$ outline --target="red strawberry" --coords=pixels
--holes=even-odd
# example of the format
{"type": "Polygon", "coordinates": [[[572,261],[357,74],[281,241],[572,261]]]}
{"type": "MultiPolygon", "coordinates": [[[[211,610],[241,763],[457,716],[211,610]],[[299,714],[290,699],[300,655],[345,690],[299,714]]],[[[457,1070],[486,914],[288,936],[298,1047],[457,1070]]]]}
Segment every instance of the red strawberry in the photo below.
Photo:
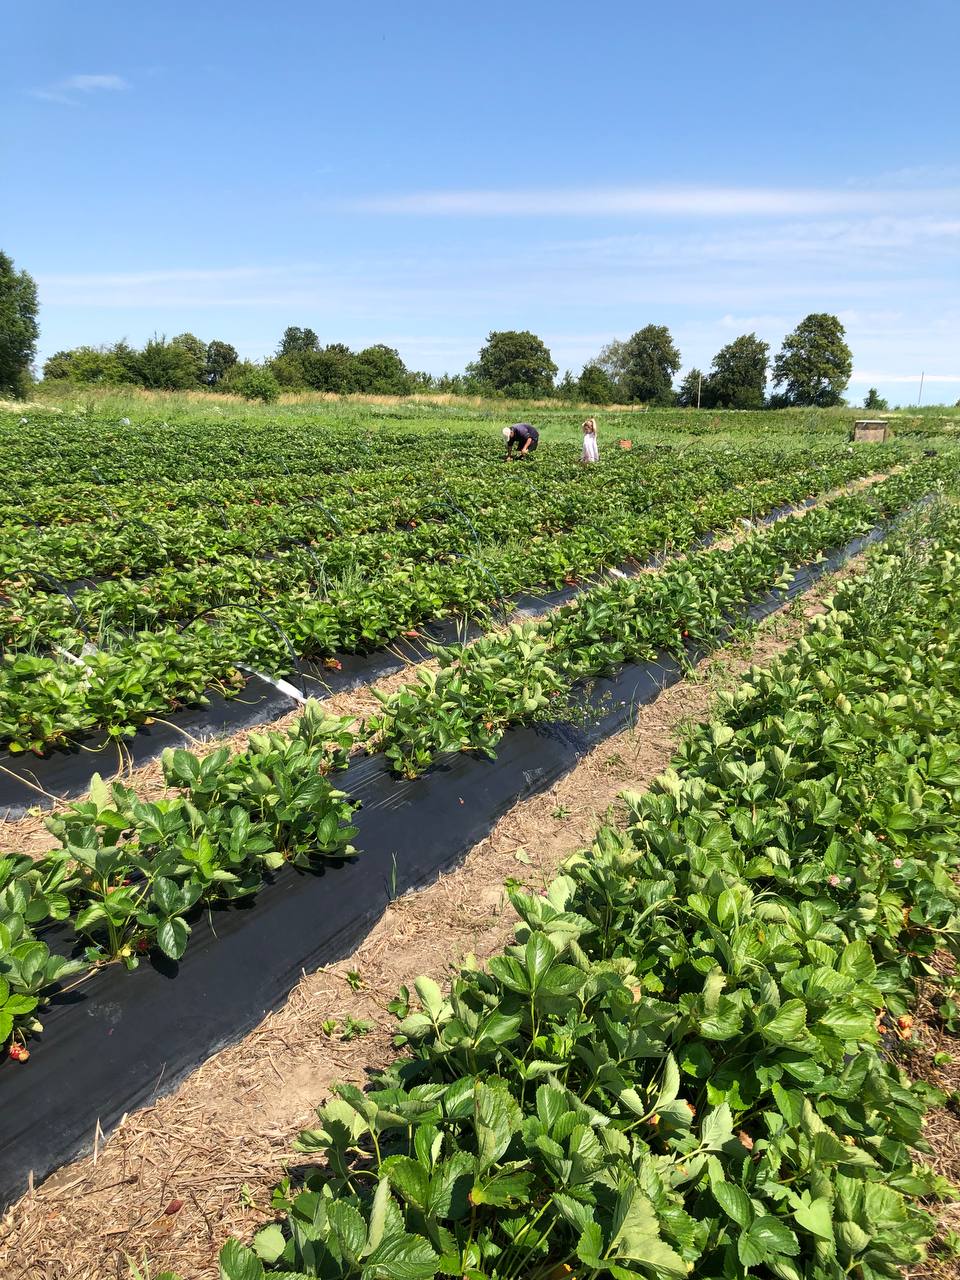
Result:
{"type": "Polygon", "coordinates": [[[912,1038],[914,1020],[912,1015],[906,1014],[897,1018],[896,1023],[896,1032],[898,1037],[903,1040],[907,1040],[912,1038]]]}

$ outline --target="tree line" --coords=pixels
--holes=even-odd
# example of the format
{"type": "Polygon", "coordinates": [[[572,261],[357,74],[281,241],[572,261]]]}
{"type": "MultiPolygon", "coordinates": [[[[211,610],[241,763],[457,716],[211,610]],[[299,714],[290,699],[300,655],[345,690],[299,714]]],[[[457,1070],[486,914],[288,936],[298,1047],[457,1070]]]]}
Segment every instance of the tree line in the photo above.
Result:
{"type": "MultiPolygon", "coordinates": [[[[169,339],[156,335],[139,349],[122,340],[105,346],[82,346],[54,353],[42,366],[43,379],[81,385],[133,386],[169,390],[215,388],[266,401],[275,400],[282,390],[405,395],[420,391],[501,396],[516,399],[556,398],[598,404],[641,404],[730,409],[799,406],[829,407],[841,404],[852,370],[852,355],[838,317],[814,312],[799,323],[771,362],[769,345],[752,333],[739,336],[718,351],[709,370],[688,369],[674,388],[682,357],[667,326],[650,324],[625,339],[611,341],[575,376],[569,371],[557,382],[558,369],[545,342],[531,331],[494,331],[464,373],[436,376],[408,369],[396,349],[380,343],[355,352],[342,343],[323,344],[313,329],[288,325],[273,356],[260,363],[240,359],[233,345],[217,338],[207,342],[188,332],[169,339]]],[[[38,336],[36,284],[26,271],[17,272],[10,257],[0,251],[0,394],[22,395],[30,381],[38,336]]],[[[888,406],[871,387],[864,407],[880,411],[888,406]]]]}
{"type": "Polygon", "coordinates": [[[557,382],[557,367],[542,339],[528,331],[492,331],[475,361],[461,374],[436,376],[407,369],[398,351],[380,343],[355,352],[343,343],[322,344],[313,329],[290,326],[284,332],[274,356],[261,364],[240,360],[232,344],[218,339],[207,342],[188,332],[168,339],[156,335],[139,350],[122,341],[102,347],[83,346],[54,354],[43,365],[43,378],[80,384],[135,385],[155,389],[217,388],[264,400],[274,400],[281,391],[313,390],[337,394],[362,393],[405,395],[418,391],[497,395],[518,399],[554,397],[597,404],[637,403],[688,407],[750,409],[796,405],[827,407],[841,404],[853,363],[840,320],[828,314],[811,314],[787,338],[771,363],[768,344],[752,333],[739,336],[716,353],[709,371],[690,368],[673,388],[682,360],[667,326],[649,325],[625,339],[611,342],[575,376],[569,371],[557,382]],[[776,390],[768,395],[768,373],[776,390]]]}

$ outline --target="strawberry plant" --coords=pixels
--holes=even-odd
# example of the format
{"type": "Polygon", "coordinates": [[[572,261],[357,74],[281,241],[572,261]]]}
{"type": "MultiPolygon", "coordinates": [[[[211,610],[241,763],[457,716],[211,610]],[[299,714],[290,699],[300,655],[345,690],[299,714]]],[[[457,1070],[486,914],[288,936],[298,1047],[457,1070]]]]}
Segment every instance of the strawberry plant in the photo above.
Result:
{"type": "Polygon", "coordinates": [[[525,477],[495,478],[466,472],[449,499],[435,497],[436,481],[405,472],[368,480],[363,504],[338,480],[341,516],[334,517],[315,493],[297,501],[296,512],[258,481],[257,498],[245,500],[242,528],[198,522],[195,494],[173,505],[175,529],[149,522],[156,536],[144,541],[141,517],[118,517],[112,503],[96,529],[82,530],[75,522],[43,532],[49,547],[12,549],[6,609],[0,608],[0,635],[7,650],[0,668],[0,736],[13,752],[41,752],[76,741],[99,728],[121,737],[152,716],[202,702],[210,689],[230,695],[244,686],[238,662],[285,674],[291,658],[275,622],[302,657],[323,659],[338,650],[361,651],[382,646],[419,623],[447,616],[482,616],[506,593],[553,587],[620,561],[642,560],[666,546],[684,546],[705,531],[864,473],[866,458],[835,452],[797,466],[798,454],[713,448],[704,457],[662,458],[652,451],[623,461],[600,479],[584,476],[533,492],[525,477]],[[350,511],[357,536],[318,543],[317,520],[342,526],[342,512],[350,511]],[[115,548],[118,559],[82,562],[55,556],[53,542],[68,536],[72,555],[115,548]],[[120,575],[70,591],[50,589],[68,577],[92,573],[120,575]],[[399,508],[429,516],[398,533],[399,508]],[[273,624],[253,617],[241,607],[268,602],[273,624]],[[251,500],[258,515],[273,531],[251,527],[251,500]],[[396,486],[414,486],[409,498],[396,499],[396,486]],[[142,562],[144,550],[155,556],[155,565],[142,562]]]}
{"type": "Polygon", "coordinates": [[[839,589],[831,612],[769,670],[753,670],[716,719],[692,732],[669,769],[644,796],[630,797],[627,829],[604,828],[590,851],[574,858],[544,894],[512,888],[516,941],[484,969],[467,963],[446,992],[426,977],[394,1003],[406,1052],[364,1091],[343,1085],[296,1145],[317,1163],[300,1188],[280,1187],[275,1202],[283,1218],[257,1234],[252,1248],[232,1239],[221,1254],[222,1276],[361,1277],[461,1275],[480,1280],[531,1278],[772,1274],[779,1280],[881,1280],[919,1263],[933,1224],[919,1202],[948,1190],[911,1152],[924,1149],[922,1113],[943,1095],[907,1080],[877,1031],[889,1013],[902,1025],[932,945],[960,952],[957,836],[960,831],[960,668],[951,657],[960,642],[960,521],[953,513],[931,517],[924,556],[915,558],[897,610],[871,607],[909,557],[901,545],[876,556],[869,572],[839,589]]]}
{"type": "Polygon", "coordinates": [[[401,772],[413,777],[444,751],[468,748],[491,752],[508,724],[544,717],[552,696],[564,695],[577,680],[602,673],[625,661],[650,659],[662,649],[683,655],[689,642],[715,645],[750,600],[793,580],[787,566],[808,563],[866,530],[922,491],[930,481],[921,474],[888,480],[871,495],[842,498],[803,517],[793,517],[752,535],[729,551],[702,551],[660,572],[593,588],[541,621],[495,633],[475,643],[436,651],[441,671],[422,673],[415,682],[382,699],[383,711],[369,722],[372,739],[401,772]]]}
{"type": "Polygon", "coordinates": [[[232,757],[223,749],[201,758],[184,751],[170,752],[164,762],[168,785],[178,791],[153,803],[143,802],[132,789],[94,777],[89,797],[47,820],[62,847],[38,859],[11,857],[0,859],[0,973],[10,981],[10,1000],[32,999],[29,1009],[14,1002],[9,1011],[25,1016],[62,979],[88,966],[117,960],[134,969],[153,947],[174,961],[183,956],[196,912],[203,903],[228,902],[256,893],[267,877],[286,863],[308,870],[324,859],[352,857],[354,829],[348,822],[357,805],[332,785],[327,774],[345,765],[352,739],[347,720],[328,716],[317,704],[309,704],[289,734],[252,734],[248,750],[232,757]],[[75,932],[83,960],[54,956],[29,930],[50,920],[68,920],[75,932]]]}

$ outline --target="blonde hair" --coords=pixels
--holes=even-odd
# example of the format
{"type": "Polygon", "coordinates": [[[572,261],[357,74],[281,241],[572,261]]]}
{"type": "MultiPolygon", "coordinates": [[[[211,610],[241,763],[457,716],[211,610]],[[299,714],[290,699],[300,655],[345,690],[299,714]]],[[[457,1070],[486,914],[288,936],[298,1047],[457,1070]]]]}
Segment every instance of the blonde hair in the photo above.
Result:
{"type": "Polygon", "coordinates": [[[582,430],[594,435],[596,434],[596,422],[594,418],[589,418],[582,423],[582,430]]]}

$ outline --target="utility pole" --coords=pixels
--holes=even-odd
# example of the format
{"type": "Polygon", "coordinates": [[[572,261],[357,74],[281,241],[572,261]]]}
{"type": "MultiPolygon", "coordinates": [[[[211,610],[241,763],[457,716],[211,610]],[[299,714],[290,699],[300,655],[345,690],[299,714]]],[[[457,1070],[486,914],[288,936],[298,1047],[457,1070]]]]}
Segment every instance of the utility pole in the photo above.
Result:
{"type": "Polygon", "coordinates": [[[699,411],[701,404],[701,398],[702,376],[702,372],[698,378],[697,408],[699,411]]]}
{"type": "Polygon", "coordinates": [[[924,377],[924,373],[922,370],[921,375],[920,384],[918,396],[917,406],[919,407],[921,403],[923,387],[924,377]]]}

